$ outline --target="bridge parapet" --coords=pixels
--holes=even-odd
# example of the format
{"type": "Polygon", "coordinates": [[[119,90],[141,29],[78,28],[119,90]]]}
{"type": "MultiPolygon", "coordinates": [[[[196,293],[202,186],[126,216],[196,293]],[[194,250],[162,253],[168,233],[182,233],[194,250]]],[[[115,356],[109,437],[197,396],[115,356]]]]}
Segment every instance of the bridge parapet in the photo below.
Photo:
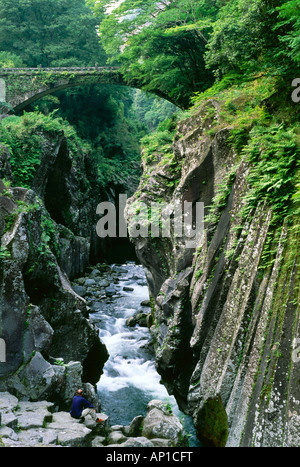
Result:
{"type": "Polygon", "coordinates": [[[51,73],[61,73],[68,72],[66,73],[73,72],[80,73],[93,72],[118,71],[120,67],[114,66],[95,66],[93,67],[46,67],[26,68],[0,68],[0,75],[15,74],[23,74],[44,73],[44,72],[51,73]]]}

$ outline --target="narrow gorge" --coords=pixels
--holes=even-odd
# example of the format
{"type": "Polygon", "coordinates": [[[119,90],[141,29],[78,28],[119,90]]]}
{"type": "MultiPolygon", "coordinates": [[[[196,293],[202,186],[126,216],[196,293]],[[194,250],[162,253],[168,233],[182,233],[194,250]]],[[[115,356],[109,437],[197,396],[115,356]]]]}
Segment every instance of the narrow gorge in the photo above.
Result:
{"type": "MultiPolygon", "coordinates": [[[[171,227],[169,236],[132,236],[131,240],[146,276],[151,307],[147,322],[154,347],[156,369],[169,395],[175,398],[181,411],[192,418],[198,438],[203,446],[295,446],[299,445],[299,288],[298,262],[299,215],[291,181],[297,172],[298,146],[294,144],[290,130],[265,118],[267,107],[275,116],[280,110],[271,92],[257,105],[259,83],[204,99],[190,114],[171,120],[162,137],[158,134],[156,148],[144,146],[142,159],[143,171],[139,186],[111,186],[108,193],[100,189],[90,154],[74,137],[50,127],[47,119],[31,119],[30,115],[3,118],[6,130],[11,132],[10,120],[18,119],[31,140],[39,138],[39,163],[31,168],[28,188],[18,186],[16,174],[12,169],[10,148],[2,143],[0,163],[1,263],[0,280],[0,335],[6,345],[5,361],[0,362],[0,392],[8,392],[21,400],[52,402],[57,410],[69,410],[75,387],[83,386],[90,399],[100,408],[101,398],[101,375],[110,355],[95,324],[101,328],[101,298],[96,300],[99,311],[94,315],[79,284],[75,287],[74,282],[97,264],[104,267],[108,252],[117,248],[116,239],[101,239],[96,235],[97,205],[102,199],[117,202],[118,194],[127,191],[128,199],[126,210],[129,232],[142,205],[150,206],[154,201],[168,206],[203,203],[205,212],[204,229],[197,245],[189,246],[190,237],[177,237],[171,227]],[[270,197],[268,187],[280,182],[272,167],[275,158],[280,159],[286,177],[280,184],[285,189],[270,197]],[[266,142],[274,145],[260,165],[258,156],[266,142]],[[247,119],[235,120],[236,108],[241,114],[247,111],[247,119]],[[244,106],[253,98],[251,113],[244,106]],[[292,215],[287,214],[287,206],[293,206],[292,215]],[[289,194],[283,201],[282,192],[289,194]]],[[[127,239],[120,249],[132,259],[132,250],[127,239]]]]}
{"type": "Polygon", "coordinates": [[[300,442],[299,223],[300,180],[299,173],[300,149],[299,0],[144,0],[0,0],[0,447],[44,446],[134,448],[189,449],[201,457],[202,447],[298,447],[300,442]],[[74,420],[69,413],[75,392],[80,388],[94,407],[99,420],[74,420]]]}
{"type": "MultiPolygon", "coordinates": [[[[169,392],[175,395],[181,409],[192,416],[200,440],[207,446],[274,446],[299,446],[299,365],[298,361],[299,305],[299,272],[297,268],[299,240],[299,208],[288,215],[284,215],[293,191],[290,175],[296,173],[298,150],[291,133],[284,133],[284,124],[274,123],[270,131],[269,121],[261,125],[268,111],[276,113],[277,96],[271,93],[261,101],[261,107],[256,106],[255,86],[260,87],[258,83],[203,99],[193,115],[180,122],[174,134],[173,142],[167,150],[161,151],[160,145],[153,154],[144,153],[144,173],[139,188],[130,200],[128,212],[133,212],[141,202],[150,206],[152,201],[159,199],[172,206],[187,200],[194,206],[201,201],[205,206],[205,226],[203,234],[195,249],[188,248],[189,237],[178,238],[171,230],[169,238],[133,238],[138,257],[145,268],[152,300],[153,325],[151,329],[155,347],[157,368],[169,392]],[[281,156],[287,180],[280,180],[274,168],[275,161],[281,156]],[[235,115],[242,115],[252,98],[253,106],[246,119],[237,120],[235,115]],[[280,188],[273,198],[269,194],[277,183],[280,188]],[[263,161],[259,167],[259,155],[263,155],[263,161]],[[274,149],[275,140],[279,145],[274,149]]],[[[291,204],[297,207],[297,197],[291,204]]]]}

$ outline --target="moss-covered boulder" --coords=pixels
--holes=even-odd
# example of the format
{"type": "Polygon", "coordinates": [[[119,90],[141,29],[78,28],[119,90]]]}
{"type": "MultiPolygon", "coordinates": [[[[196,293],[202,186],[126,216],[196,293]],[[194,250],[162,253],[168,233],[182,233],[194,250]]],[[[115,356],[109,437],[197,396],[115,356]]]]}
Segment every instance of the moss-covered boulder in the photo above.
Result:
{"type": "Polygon", "coordinates": [[[198,412],[198,416],[196,425],[197,427],[197,435],[205,447],[225,447],[228,436],[228,423],[227,414],[221,400],[220,395],[216,397],[207,399],[204,403],[202,407],[198,412]]]}

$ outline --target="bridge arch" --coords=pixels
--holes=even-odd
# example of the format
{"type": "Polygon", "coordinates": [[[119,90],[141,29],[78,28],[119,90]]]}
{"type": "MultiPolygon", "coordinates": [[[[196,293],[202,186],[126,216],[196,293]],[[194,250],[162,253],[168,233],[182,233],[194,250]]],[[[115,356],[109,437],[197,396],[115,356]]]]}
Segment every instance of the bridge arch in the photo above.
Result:
{"type": "MultiPolygon", "coordinates": [[[[142,89],[141,84],[137,81],[127,82],[122,73],[118,67],[96,67],[40,68],[6,68],[0,69],[0,94],[2,98],[0,101],[5,102],[16,112],[19,112],[30,104],[48,95],[71,87],[96,84],[108,84],[126,86],[142,89]]],[[[171,102],[176,105],[180,105],[168,97],[170,96],[164,95],[159,90],[152,93],[171,102]]]]}

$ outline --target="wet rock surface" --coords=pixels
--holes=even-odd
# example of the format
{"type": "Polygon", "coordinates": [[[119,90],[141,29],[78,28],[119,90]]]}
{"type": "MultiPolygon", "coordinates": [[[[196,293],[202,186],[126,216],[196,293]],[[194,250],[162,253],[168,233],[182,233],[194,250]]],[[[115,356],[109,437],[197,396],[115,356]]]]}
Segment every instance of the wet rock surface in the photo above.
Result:
{"type": "Polygon", "coordinates": [[[170,413],[162,401],[154,400],[149,403],[146,417],[140,416],[135,418],[129,426],[114,425],[110,426],[109,417],[104,413],[96,413],[101,422],[96,422],[88,416],[84,419],[78,420],[72,418],[68,412],[63,411],[55,412],[54,404],[46,401],[32,402],[20,401],[14,396],[7,392],[1,392],[0,397],[0,447],[7,447],[96,447],[160,447],[185,446],[187,442],[186,434],[178,418],[170,413]]]}
{"type": "MultiPolygon", "coordinates": [[[[89,269],[84,276],[73,280],[72,285],[73,290],[86,301],[89,313],[96,313],[105,308],[105,303],[109,303],[109,300],[113,301],[115,299],[122,296],[122,292],[134,292],[134,288],[131,284],[133,283],[140,286],[147,286],[143,269],[136,269],[132,275],[130,264],[135,264],[128,261],[128,267],[116,264],[110,265],[102,264],[98,264],[93,267],[87,268],[89,269]],[[123,284],[128,280],[128,285],[123,284]]],[[[128,318],[126,324],[131,327],[137,326],[150,327],[152,324],[152,318],[150,304],[150,300],[145,300],[141,302],[141,309],[128,318]]]]}
{"type": "Polygon", "coordinates": [[[242,218],[241,213],[247,204],[248,178],[251,168],[248,160],[241,157],[230,143],[233,128],[223,125],[221,115],[222,103],[209,98],[193,115],[180,123],[170,151],[169,164],[161,162],[163,155],[157,154],[157,163],[144,164],[144,171],[139,188],[127,204],[127,216],[130,228],[134,221],[129,209],[137,209],[141,202],[149,206],[153,200],[161,200],[162,205],[177,206],[188,200],[194,206],[199,202],[205,205],[205,229],[192,248],[187,247],[189,239],[176,236],[172,229],[169,237],[133,236],[138,258],[145,268],[152,300],[153,318],[155,325],[151,327],[155,348],[157,369],[169,393],[174,394],[180,408],[193,417],[199,439],[207,446],[299,446],[300,414],[299,360],[294,358],[299,334],[298,260],[299,248],[298,227],[283,223],[274,230],[272,209],[262,201],[242,218]],[[213,133],[208,132],[213,122],[208,116],[210,108],[214,108],[217,124],[213,133]],[[165,180],[170,178],[171,163],[179,169],[172,173],[174,183],[167,189],[165,180]],[[266,268],[265,253],[269,250],[273,261],[266,268]]]}
{"type": "MultiPolygon", "coordinates": [[[[1,254],[0,283],[0,306],[1,334],[6,344],[6,363],[0,367],[0,390],[7,390],[20,397],[25,395],[32,400],[46,399],[59,401],[61,405],[68,402],[64,388],[68,386],[68,375],[74,373],[66,371],[66,365],[77,360],[81,365],[81,375],[85,382],[96,383],[101,373],[101,365],[107,358],[105,346],[100,342],[97,331],[88,320],[88,311],[84,299],[73,291],[68,277],[60,267],[53,251],[53,242],[58,241],[54,225],[40,200],[32,190],[13,189],[7,190],[4,198],[19,203],[19,210],[10,212],[10,217],[5,216],[6,230],[1,240],[1,254]],[[92,372],[89,362],[91,354],[98,359],[97,372],[92,372]],[[65,366],[58,366],[52,363],[62,358],[65,366]],[[45,224],[54,229],[45,234],[45,224]]],[[[0,208],[0,218],[3,213],[4,208],[0,208]]],[[[80,385],[81,377],[77,379],[80,385]]]]}

